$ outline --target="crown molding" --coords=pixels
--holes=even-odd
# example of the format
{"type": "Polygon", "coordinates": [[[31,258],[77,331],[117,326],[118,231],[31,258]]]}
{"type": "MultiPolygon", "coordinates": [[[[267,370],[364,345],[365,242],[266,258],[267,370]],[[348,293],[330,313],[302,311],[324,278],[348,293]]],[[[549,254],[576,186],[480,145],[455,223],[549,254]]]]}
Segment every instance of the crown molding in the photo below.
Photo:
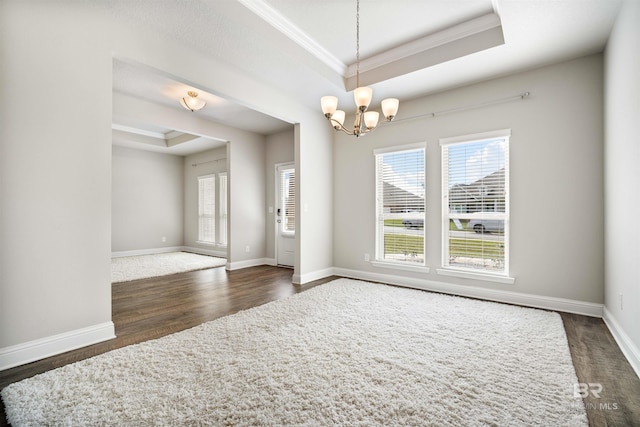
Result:
{"type": "Polygon", "coordinates": [[[318,43],[293,23],[281,14],[264,0],[239,0],[239,2],[293,41],[302,47],[330,68],[342,76],[344,76],[347,69],[346,65],[318,43]]]}
{"type": "Polygon", "coordinates": [[[112,130],[122,132],[138,135],[144,136],[157,139],[165,140],[165,134],[158,132],[140,129],[128,126],[120,125],[112,122],[112,130]]]}
{"type": "MultiPolygon", "coordinates": [[[[485,15],[472,19],[437,32],[398,46],[376,55],[360,60],[360,72],[362,73],[370,71],[410,57],[453,42],[459,40],[497,28],[501,28],[501,21],[499,16],[493,12],[485,15]]],[[[356,76],[357,64],[354,63],[348,66],[344,77],[348,79],[356,76]]]]}
{"type": "MultiPolygon", "coordinates": [[[[395,47],[360,61],[360,75],[362,84],[373,84],[443,62],[496,46],[504,44],[500,17],[495,13],[489,13],[395,47]],[[449,53],[443,53],[444,48],[449,53]]],[[[342,77],[347,91],[355,89],[356,81],[357,63],[347,66],[264,0],[239,0],[239,2],[288,38],[300,46],[342,77]]]]}

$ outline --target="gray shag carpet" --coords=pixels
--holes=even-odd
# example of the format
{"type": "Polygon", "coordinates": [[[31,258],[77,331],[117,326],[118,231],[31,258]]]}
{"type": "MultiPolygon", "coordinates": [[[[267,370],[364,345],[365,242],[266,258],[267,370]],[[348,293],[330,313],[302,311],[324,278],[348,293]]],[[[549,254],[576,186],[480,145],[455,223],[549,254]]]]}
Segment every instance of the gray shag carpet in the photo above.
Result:
{"type": "Polygon", "coordinates": [[[226,265],[226,258],[221,258],[185,252],[171,252],[165,253],[135,256],[112,258],[111,269],[111,273],[112,283],[116,283],[161,276],[192,271],[222,266],[226,265]]]}
{"type": "Polygon", "coordinates": [[[9,420],[14,426],[37,425],[99,425],[326,426],[331,425],[354,426],[531,426],[583,426],[588,424],[582,399],[574,397],[573,388],[577,380],[561,318],[557,313],[346,279],[340,279],[290,297],[213,321],[166,337],[122,348],[9,385],[1,392],[9,420]]]}

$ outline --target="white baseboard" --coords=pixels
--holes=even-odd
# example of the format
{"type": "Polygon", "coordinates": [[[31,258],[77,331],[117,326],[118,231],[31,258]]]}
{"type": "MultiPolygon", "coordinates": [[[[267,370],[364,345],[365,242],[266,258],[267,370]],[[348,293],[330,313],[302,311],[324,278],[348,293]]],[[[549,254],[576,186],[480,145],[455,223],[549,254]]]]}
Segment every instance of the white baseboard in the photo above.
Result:
{"type": "Polygon", "coordinates": [[[183,251],[197,254],[206,255],[223,258],[227,258],[227,253],[226,249],[206,249],[186,246],[182,246],[180,250],[183,251]]]}
{"type": "Polygon", "coordinates": [[[100,324],[55,335],[0,349],[0,370],[4,370],[62,353],[115,338],[115,328],[113,322],[109,321],[100,324]]]}
{"type": "Polygon", "coordinates": [[[291,281],[295,284],[303,284],[328,277],[334,275],[335,268],[331,267],[331,268],[324,269],[311,272],[300,275],[301,274],[294,274],[291,281]]]}
{"type": "Polygon", "coordinates": [[[566,312],[596,317],[602,317],[603,305],[599,304],[581,301],[499,290],[468,286],[428,280],[411,278],[406,277],[340,268],[334,268],[332,273],[339,276],[363,280],[373,281],[426,290],[493,301],[566,312]]]}
{"type": "MultiPolygon", "coordinates": [[[[190,252],[198,254],[207,255],[224,258],[226,258],[227,254],[226,250],[206,249],[187,246],[174,246],[176,247],[154,248],[128,251],[112,252],[112,258],[157,254],[180,251],[190,252]]],[[[233,262],[225,264],[228,271],[263,265],[277,265],[275,258],[257,258],[259,259],[253,259],[233,262]]]]}
{"type": "Polygon", "coordinates": [[[173,247],[153,248],[137,250],[125,251],[120,251],[112,252],[111,256],[114,258],[145,255],[165,253],[181,251],[183,250],[183,246],[175,246],[173,247]]]}
{"type": "Polygon", "coordinates": [[[251,267],[263,265],[274,265],[269,263],[274,261],[269,258],[259,258],[257,259],[253,259],[240,261],[228,262],[226,268],[229,271],[241,269],[251,267]]]}
{"type": "Polygon", "coordinates": [[[603,320],[623,353],[638,377],[640,378],[640,350],[622,328],[610,312],[605,306],[603,320]]]}
{"type": "Polygon", "coordinates": [[[171,246],[173,247],[152,248],[127,251],[116,251],[111,254],[112,258],[157,254],[182,251],[211,256],[226,258],[227,254],[226,249],[209,249],[186,246],[171,246]]]}

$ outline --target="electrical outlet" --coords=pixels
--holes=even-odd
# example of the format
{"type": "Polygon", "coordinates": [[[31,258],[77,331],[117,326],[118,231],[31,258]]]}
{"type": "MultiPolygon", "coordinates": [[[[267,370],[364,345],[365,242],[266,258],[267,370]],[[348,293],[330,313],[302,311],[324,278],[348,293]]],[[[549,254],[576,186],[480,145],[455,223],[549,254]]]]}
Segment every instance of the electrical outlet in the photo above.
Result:
{"type": "Polygon", "coordinates": [[[619,297],[620,309],[622,312],[623,308],[623,294],[621,293],[619,293],[619,297]]]}
{"type": "Polygon", "coordinates": [[[369,262],[370,260],[370,256],[367,252],[366,254],[365,252],[364,257],[365,262],[369,262]]]}
{"type": "Polygon", "coordinates": [[[245,252],[249,253],[250,251],[250,246],[248,245],[246,245],[245,250],[245,252]]]}
{"type": "Polygon", "coordinates": [[[166,242],[166,238],[164,235],[161,240],[163,241],[161,242],[166,242]]]}

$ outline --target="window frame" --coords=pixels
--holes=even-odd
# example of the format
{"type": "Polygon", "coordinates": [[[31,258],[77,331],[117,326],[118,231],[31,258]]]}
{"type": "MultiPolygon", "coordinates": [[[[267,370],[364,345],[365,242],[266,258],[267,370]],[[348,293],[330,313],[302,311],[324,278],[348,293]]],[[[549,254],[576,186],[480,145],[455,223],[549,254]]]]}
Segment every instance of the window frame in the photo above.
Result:
{"type": "Polygon", "coordinates": [[[216,245],[217,217],[217,212],[218,204],[216,199],[217,195],[216,187],[217,181],[215,172],[214,174],[209,174],[197,176],[198,190],[198,237],[197,242],[201,244],[210,245],[216,245]],[[203,194],[203,189],[204,181],[213,180],[212,186],[213,190],[213,194],[212,197],[214,205],[212,218],[208,220],[212,222],[213,228],[213,235],[211,240],[205,240],[204,236],[203,225],[204,218],[202,202],[205,196],[203,194]]]}
{"type": "MultiPolygon", "coordinates": [[[[278,223],[278,232],[284,235],[292,237],[295,236],[298,218],[296,214],[295,203],[295,191],[297,191],[297,177],[296,168],[294,163],[286,163],[276,166],[276,172],[278,175],[278,188],[277,190],[279,197],[278,205],[281,210],[281,214],[278,219],[282,220],[278,223]],[[293,185],[294,197],[289,201],[289,195],[291,195],[284,190],[290,190],[284,188],[284,176],[287,174],[292,174],[293,178],[293,185]],[[292,218],[293,220],[293,228],[291,229],[285,228],[290,225],[288,220],[292,218]]],[[[289,181],[289,185],[291,185],[291,181],[289,181]]]]}
{"type": "Polygon", "coordinates": [[[369,263],[374,266],[410,271],[418,271],[424,273],[429,273],[429,268],[427,265],[427,244],[426,237],[427,207],[426,203],[427,197],[426,172],[427,167],[426,156],[427,142],[420,142],[418,143],[392,146],[373,150],[375,175],[374,195],[375,205],[374,211],[375,233],[375,237],[374,260],[369,263]],[[381,210],[379,204],[380,200],[379,195],[381,191],[380,186],[382,178],[379,172],[379,157],[388,154],[400,153],[421,150],[424,157],[423,162],[423,179],[422,183],[425,190],[423,205],[423,211],[424,215],[422,232],[423,242],[423,259],[420,263],[412,261],[396,260],[384,259],[384,225],[380,228],[380,224],[384,224],[384,220],[379,217],[381,210]]]}
{"type": "MultiPolygon", "coordinates": [[[[442,214],[441,231],[442,251],[441,268],[436,270],[438,274],[442,275],[512,284],[516,280],[509,276],[510,258],[510,221],[511,217],[510,210],[510,172],[509,157],[511,129],[502,129],[493,131],[439,139],[441,150],[441,178],[442,214]],[[502,271],[450,265],[449,250],[450,229],[449,231],[450,220],[459,219],[460,213],[450,212],[449,201],[449,164],[445,162],[445,154],[448,154],[448,147],[455,145],[482,142],[496,139],[504,139],[506,143],[504,157],[504,190],[505,194],[504,207],[504,212],[483,213],[482,215],[476,215],[477,219],[499,220],[504,221],[504,267],[502,271]]],[[[472,214],[461,215],[468,216],[472,214]]]]}
{"type": "Polygon", "coordinates": [[[217,197],[218,202],[216,212],[218,217],[217,220],[218,226],[216,229],[216,237],[217,245],[221,247],[226,247],[228,242],[227,235],[228,207],[228,177],[227,172],[219,172],[217,177],[218,185],[217,183],[218,199],[217,197]]]}
{"type": "Polygon", "coordinates": [[[198,217],[197,238],[196,243],[204,245],[222,248],[227,248],[227,231],[228,209],[228,202],[227,198],[228,192],[228,175],[226,171],[223,172],[217,172],[196,176],[198,185],[197,192],[198,207],[197,205],[198,217]],[[201,203],[202,199],[201,190],[201,181],[213,179],[213,191],[214,211],[212,220],[213,230],[213,240],[202,240],[203,234],[201,230],[202,224],[201,203]],[[226,185],[226,191],[223,191],[222,185],[226,185]]]}

